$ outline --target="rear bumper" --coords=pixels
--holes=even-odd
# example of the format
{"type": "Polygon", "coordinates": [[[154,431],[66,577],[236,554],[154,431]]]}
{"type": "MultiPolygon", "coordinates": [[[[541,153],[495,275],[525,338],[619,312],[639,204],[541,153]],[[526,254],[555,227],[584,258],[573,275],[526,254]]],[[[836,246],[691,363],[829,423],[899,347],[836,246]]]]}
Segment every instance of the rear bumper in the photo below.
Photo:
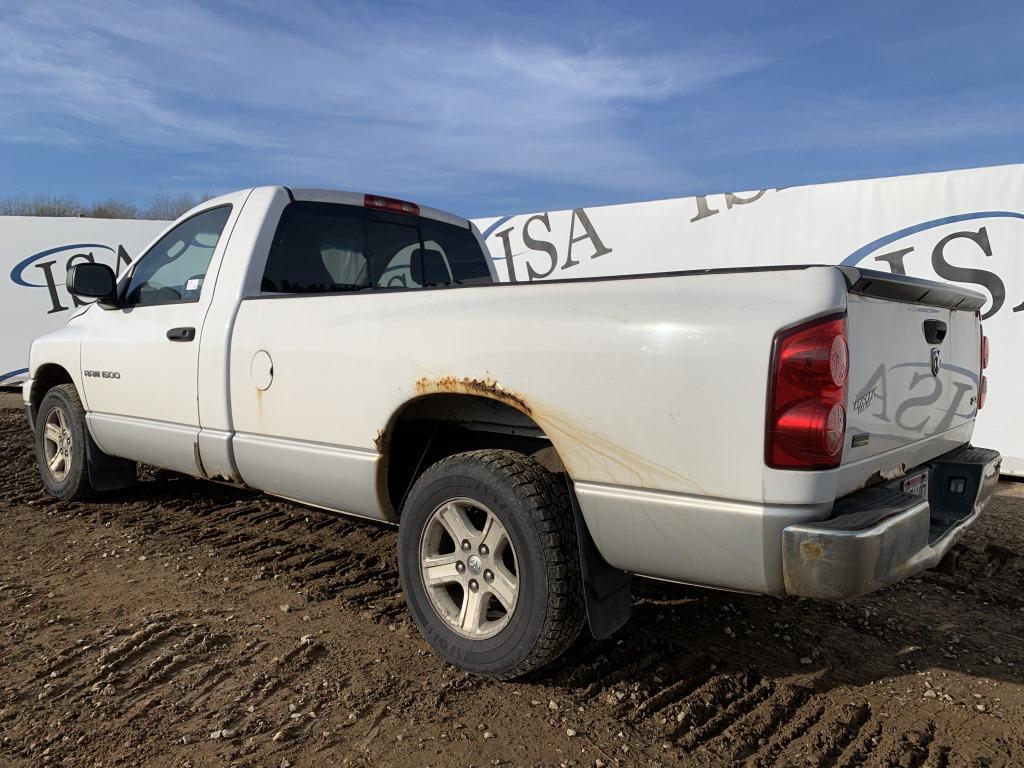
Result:
{"type": "Polygon", "coordinates": [[[928,498],[903,493],[898,482],[866,489],[837,501],[832,517],[822,522],[793,524],[783,529],[783,575],[787,594],[818,598],[852,598],[908,578],[939,563],[986,506],[998,483],[1001,458],[997,451],[964,446],[929,462],[928,498]]]}

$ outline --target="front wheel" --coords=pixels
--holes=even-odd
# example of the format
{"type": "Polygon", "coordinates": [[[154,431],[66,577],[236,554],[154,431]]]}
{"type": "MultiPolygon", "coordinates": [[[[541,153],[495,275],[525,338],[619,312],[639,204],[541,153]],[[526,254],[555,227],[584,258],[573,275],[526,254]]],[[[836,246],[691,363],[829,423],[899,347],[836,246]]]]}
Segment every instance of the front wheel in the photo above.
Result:
{"type": "Polygon", "coordinates": [[[37,466],[46,490],[55,497],[62,500],[71,500],[83,498],[91,492],[86,462],[86,447],[87,437],[84,408],[73,384],[65,384],[53,388],[46,393],[39,407],[35,424],[35,435],[37,466]]]}
{"type": "Polygon", "coordinates": [[[414,621],[430,645],[449,662],[472,673],[507,679],[523,675],[555,659],[577,638],[585,619],[577,539],[566,487],[532,458],[508,450],[480,450],[451,456],[432,465],[414,484],[402,513],[399,538],[399,568],[402,586],[414,621]]]}

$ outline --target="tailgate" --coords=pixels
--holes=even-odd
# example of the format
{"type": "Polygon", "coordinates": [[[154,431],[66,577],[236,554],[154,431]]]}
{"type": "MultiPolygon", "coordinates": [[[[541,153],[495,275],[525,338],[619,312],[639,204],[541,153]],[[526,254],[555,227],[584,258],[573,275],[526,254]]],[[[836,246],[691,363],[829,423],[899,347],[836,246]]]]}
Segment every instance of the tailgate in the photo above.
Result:
{"type": "Polygon", "coordinates": [[[976,414],[981,364],[979,310],[985,300],[984,295],[946,284],[866,270],[842,268],[849,287],[847,328],[850,356],[846,435],[839,495],[899,475],[968,441],[976,414]]]}

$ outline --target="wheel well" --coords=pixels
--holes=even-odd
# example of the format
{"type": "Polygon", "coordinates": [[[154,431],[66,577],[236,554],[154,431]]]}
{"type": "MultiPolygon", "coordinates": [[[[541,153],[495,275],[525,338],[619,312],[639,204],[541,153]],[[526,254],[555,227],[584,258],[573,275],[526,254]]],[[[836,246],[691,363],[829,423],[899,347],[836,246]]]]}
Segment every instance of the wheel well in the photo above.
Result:
{"type": "Polygon", "coordinates": [[[54,387],[65,384],[73,384],[73,380],[68,371],[60,365],[54,364],[45,364],[38,369],[34,378],[30,397],[31,411],[31,416],[34,422],[40,406],[45,395],[54,387]]]}
{"type": "Polygon", "coordinates": [[[425,396],[412,401],[396,414],[386,430],[378,437],[377,444],[384,457],[381,474],[381,496],[397,519],[409,489],[424,470],[441,459],[461,452],[485,448],[506,448],[532,456],[551,472],[564,472],[564,466],[549,438],[530,416],[508,403],[478,395],[440,393],[425,396]]]}

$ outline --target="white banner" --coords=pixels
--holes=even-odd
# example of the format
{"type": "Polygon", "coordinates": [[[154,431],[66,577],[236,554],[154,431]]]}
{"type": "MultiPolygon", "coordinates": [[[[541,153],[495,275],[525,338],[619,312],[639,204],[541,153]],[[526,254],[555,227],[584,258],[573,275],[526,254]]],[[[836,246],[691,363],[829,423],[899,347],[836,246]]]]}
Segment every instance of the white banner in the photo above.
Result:
{"type": "Polygon", "coordinates": [[[988,401],[977,422],[974,443],[1003,452],[1005,472],[1024,475],[1024,418],[1020,413],[1024,363],[1020,351],[1024,349],[1024,164],[990,168],[695,197],[476,220],[503,279],[523,281],[776,264],[846,264],[951,282],[985,293],[990,298],[983,310],[983,326],[992,343],[988,401]]]}
{"type": "MultiPolygon", "coordinates": [[[[1018,410],[1024,363],[1017,351],[1024,347],[1024,164],[991,168],[664,200],[652,202],[477,219],[502,280],[524,281],[728,267],[805,263],[849,264],[952,282],[984,292],[990,299],[983,310],[985,333],[993,340],[988,403],[979,416],[974,442],[1004,452],[1004,471],[1024,476],[1024,419],[1018,410]]],[[[0,386],[19,382],[27,369],[29,345],[34,338],[62,326],[76,304],[63,287],[67,266],[91,258],[120,268],[119,250],[134,258],[167,226],[167,222],[62,218],[0,217],[0,264],[8,275],[0,296],[0,386]]]]}
{"type": "Polygon", "coordinates": [[[83,261],[105,262],[119,272],[128,259],[134,259],[169,223],[158,221],[2,216],[0,220],[0,265],[6,278],[0,284],[0,387],[19,383],[27,371],[30,344],[35,338],[63,326],[78,304],[63,288],[67,267],[83,261]]]}

